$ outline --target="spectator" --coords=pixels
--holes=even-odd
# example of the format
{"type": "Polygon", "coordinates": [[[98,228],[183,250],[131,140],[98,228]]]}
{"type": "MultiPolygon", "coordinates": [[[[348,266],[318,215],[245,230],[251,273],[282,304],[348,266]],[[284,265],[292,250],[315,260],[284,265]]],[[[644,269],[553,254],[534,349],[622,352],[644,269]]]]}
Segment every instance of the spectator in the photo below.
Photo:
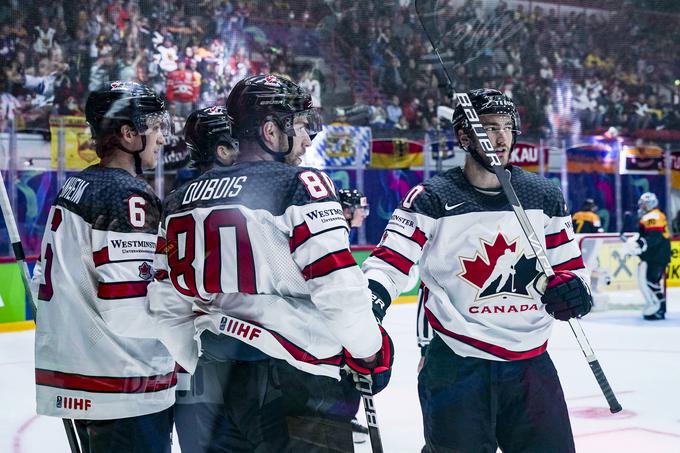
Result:
{"type": "Polygon", "coordinates": [[[185,60],[180,60],[176,71],[171,72],[167,77],[166,94],[168,101],[175,104],[176,114],[186,119],[195,108],[195,106],[199,99],[201,83],[201,74],[191,69],[187,69],[185,60]]]}
{"type": "Polygon", "coordinates": [[[388,128],[395,127],[399,122],[403,114],[400,102],[399,96],[395,95],[392,98],[391,103],[387,106],[386,111],[387,118],[386,125],[388,128]]]}

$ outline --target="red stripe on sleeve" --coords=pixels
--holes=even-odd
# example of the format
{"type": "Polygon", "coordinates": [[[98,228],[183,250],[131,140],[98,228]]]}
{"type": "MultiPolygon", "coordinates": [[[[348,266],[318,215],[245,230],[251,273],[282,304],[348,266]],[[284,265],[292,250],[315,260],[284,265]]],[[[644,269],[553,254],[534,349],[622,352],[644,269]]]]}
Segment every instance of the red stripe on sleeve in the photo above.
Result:
{"type": "Polygon", "coordinates": [[[449,337],[500,358],[507,360],[521,360],[531,358],[542,354],[547,348],[547,341],[537,348],[525,351],[512,351],[497,345],[452,332],[444,327],[429,309],[425,307],[426,316],[432,327],[439,332],[449,337]]]}
{"type": "Polygon", "coordinates": [[[546,249],[552,249],[569,242],[570,241],[568,236],[566,230],[563,229],[558,233],[547,235],[545,236],[546,242],[546,249]]]}
{"type": "Polygon", "coordinates": [[[303,277],[307,280],[324,276],[329,274],[337,270],[352,266],[356,266],[356,262],[350,251],[346,249],[331,253],[322,257],[305,267],[302,271],[303,277]]]}
{"type": "Polygon", "coordinates": [[[276,332],[270,330],[270,332],[274,337],[295,359],[299,361],[317,365],[325,364],[339,366],[342,364],[342,355],[337,355],[322,359],[317,358],[311,354],[288,340],[276,332]]]}
{"type": "Polygon", "coordinates": [[[95,266],[95,267],[103,265],[111,262],[109,255],[108,247],[105,247],[100,250],[95,252],[93,252],[93,258],[95,266]]]}
{"type": "Polygon", "coordinates": [[[371,255],[380,259],[391,265],[404,274],[408,275],[410,270],[414,263],[408,259],[406,257],[391,249],[383,246],[375,248],[371,255]]]}
{"type": "Polygon", "coordinates": [[[419,245],[421,249],[423,248],[427,240],[427,238],[424,232],[418,228],[417,227],[411,237],[411,239],[419,245]]]}
{"type": "Polygon", "coordinates": [[[101,299],[119,299],[141,297],[145,297],[147,293],[147,287],[150,282],[148,281],[136,281],[132,282],[123,282],[109,283],[99,282],[98,287],[97,296],[101,299]]]}
{"type": "Polygon", "coordinates": [[[163,375],[132,377],[113,377],[91,376],[67,373],[41,369],[35,369],[35,375],[36,385],[41,385],[72,390],[101,393],[147,393],[160,391],[168,389],[176,385],[176,376],[174,371],[170,373],[163,375]]]}
{"type": "Polygon", "coordinates": [[[156,247],[155,252],[157,254],[165,254],[166,252],[166,248],[167,242],[165,238],[159,236],[157,239],[156,247]]]}
{"type": "Polygon", "coordinates": [[[291,254],[303,243],[311,237],[311,233],[307,224],[305,222],[295,227],[294,227],[291,238],[289,239],[289,243],[291,254]]]}
{"type": "Polygon", "coordinates": [[[553,266],[554,270],[576,270],[580,269],[585,268],[585,266],[581,256],[579,256],[564,262],[553,266]]]}

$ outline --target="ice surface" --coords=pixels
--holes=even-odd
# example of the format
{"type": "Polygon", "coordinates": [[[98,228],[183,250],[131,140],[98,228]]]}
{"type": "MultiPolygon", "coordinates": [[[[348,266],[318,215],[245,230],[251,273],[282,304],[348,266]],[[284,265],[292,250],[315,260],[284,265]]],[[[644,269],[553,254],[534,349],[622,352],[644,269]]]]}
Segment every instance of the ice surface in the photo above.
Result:
{"type": "MultiPolygon", "coordinates": [[[[578,452],[632,452],[680,453],[680,288],[670,288],[667,296],[669,309],[667,320],[659,322],[645,322],[637,310],[625,309],[593,313],[581,321],[584,329],[612,386],[624,408],[622,413],[611,415],[581,351],[567,323],[556,323],[549,345],[549,350],[560,375],[569,406],[578,452]]],[[[69,453],[61,422],[57,419],[35,415],[33,366],[33,331],[0,334],[0,453],[69,453]]],[[[390,386],[375,398],[385,452],[419,452],[423,444],[422,425],[416,387],[416,371],[419,355],[415,340],[415,304],[392,306],[385,321],[386,328],[392,336],[396,347],[395,365],[390,386]]],[[[367,442],[357,446],[357,453],[371,452],[367,442]]],[[[176,445],[173,452],[180,452],[176,445]]]]}

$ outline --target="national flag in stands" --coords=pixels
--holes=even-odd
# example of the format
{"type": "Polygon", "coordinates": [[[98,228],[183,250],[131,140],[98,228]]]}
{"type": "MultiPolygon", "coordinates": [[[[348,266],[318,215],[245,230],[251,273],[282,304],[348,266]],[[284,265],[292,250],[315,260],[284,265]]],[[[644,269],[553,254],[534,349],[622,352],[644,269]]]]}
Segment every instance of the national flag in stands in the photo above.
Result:
{"type": "Polygon", "coordinates": [[[401,168],[418,167],[424,165],[424,160],[423,147],[422,143],[403,139],[387,139],[383,140],[373,140],[372,145],[370,166],[376,168],[401,168]]]}

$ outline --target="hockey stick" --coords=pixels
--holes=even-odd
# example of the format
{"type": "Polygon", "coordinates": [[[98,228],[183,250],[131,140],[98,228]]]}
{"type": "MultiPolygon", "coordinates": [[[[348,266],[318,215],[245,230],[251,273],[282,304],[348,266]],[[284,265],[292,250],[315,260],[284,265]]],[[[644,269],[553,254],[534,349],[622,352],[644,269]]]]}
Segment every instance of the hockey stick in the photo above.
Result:
{"type": "MultiPolygon", "coordinates": [[[[0,174],[0,206],[10,239],[14,255],[21,271],[21,276],[34,319],[36,319],[37,313],[37,308],[30,287],[30,277],[23,247],[5,185],[1,171],[0,174]]],[[[72,420],[68,419],[62,419],[69,445],[72,453],[81,453],[72,420]]]]}
{"type": "Polygon", "coordinates": [[[375,407],[372,388],[372,383],[371,378],[352,371],[352,373],[356,388],[361,394],[366,417],[372,451],[374,453],[383,453],[383,449],[381,437],[377,420],[375,407]]]}
{"type": "MultiPolygon", "coordinates": [[[[553,277],[555,273],[537,236],[510,182],[509,173],[503,166],[477,115],[467,94],[455,92],[451,78],[443,62],[438,48],[431,34],[421,7],[427,0],[415,0],[415,6],[417,15],[425,33],[433,48],[440,62],[447,81],[448,88],[463,110],[470,124],[474,136],[478,141],[501,185],[502,189],[505,194],[536,257],[539,264],[547,278],[553,277]]],[[[572,317],[568,322],[608,403],[611,413],[621,412],[622,408],[612,390],[589,342],[578,320],[572,317]]],[[[427,13],[430,18],[436,18],[436,6],[438,2],[430,0],[432,8],[427,13]]]]}

